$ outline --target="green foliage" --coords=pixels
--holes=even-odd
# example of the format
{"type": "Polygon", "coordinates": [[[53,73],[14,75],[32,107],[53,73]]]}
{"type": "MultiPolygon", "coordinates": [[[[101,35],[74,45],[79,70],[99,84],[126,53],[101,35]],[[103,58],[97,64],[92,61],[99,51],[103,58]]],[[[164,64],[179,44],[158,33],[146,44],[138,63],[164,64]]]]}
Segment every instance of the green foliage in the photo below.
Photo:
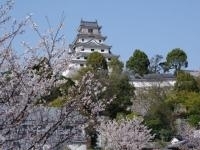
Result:
{"type": "Polygon", "coordinates": [[[130,119],[131,120],[135,118],[135,117],[139,117],[138,116],[136,113],[132,112],[128,114],[121,113],[117,113],[116,120],[119,121],[117,120],[121,121],[123,119],[130,119]]]}
{"type": "Polygon", "coordinates": [[[112,58],[108,65],[110,67],[112,71],[112,73],[122,73],[124,65],[123,62],[119,61],[120,60],[116,58],[112,58]]]}
{"type": "Polygon", "coordinates": [[[198,84],[194,77],[188,73],[182,71],[178,71],[180,72],[177,72],[176,81],[175,88],[174,86],[175,90],[180,91],[187,91],[191,92],[189,91],[197,92],[199,91],[198,84]]]}
{"type": "Polygon", "coordinates": [[[129,114],[131,111],[127,109],[132,105],[131,99],[134,97],[134,92],[135,88],[131,85],[130,86],[129,80],[127,76],[123,74],[113,74],[108,80],[109,86],[107,90],[106,91],[104,96],[108,97],[112,97],[115,96],[116,98],[112,101],[110,105],[107,106],[106,110],[106,114],[111,118],[116,118],[116,117],[118,113],[122,113],[125,115],[129,114]]]}
{"type": "Polygon", "coordinates": [[[109,69],[107,67],[107,63],[104,57],[101,53],[95,52],[94,52],[90,54],[87,59],[86,65],[89,67],[90,67],[95,70],[99,70],[103,69],[105,70],[109,69]]]}
{"type": "Polygon", "coordinates": [[[143,51],[136,49],[133,54],[126,63],[126,67],[131,71],[132,71],[136,74],[138,74],[142,76],[143,75],[148,73],[148,68],[150,63],[148,57],[143,51]]]}
{"type": "Polygon", "coordinates": [[[188,64],[187,59],[187,55],[184,51],[179,48],[176,48],[174,49],[168,53],[166,58],[167,62],[167,67],[168,65],[169,69],[175,69],[175,72],[178,71],[182,70],[181,69],[181,67],[187,67],[188,64]]]}
{"type": "Polygon", "coordinates": [[[190,125],[194,126],[198,126],[200,122],[200,114],[193,114],[188,117],[188,121],[190,124],[190,125]]]}
{"type": "Polygon", "coordinates": [[[7,82],[8,81],[9,82],[11,80],[12,72],[13,71],[3,71],[5,72],[0,72],[0,75],[4,76],[7,82]]]}
{"type": "Polygon", "coordinates": [[[150,107],[149,111],[144,118],[144,120],[146,124],[149,128],[151,128],[153,133],[156,134],[156,138],[159,139],[166,140],[166,141],[170,140],[173,135],[174,131],[173,126],[173,122],[174,120],[172,111],[168,105],[168,104],[163,101],[159,102],[157,104],[151,105],[151,109],[150,107]]]}
{"type": "Polygon", "coordinates": [[[43,98],[46,102],[50,102],[49,103],[55,100],[60,99],[60,97],[67,96],[68,94],[68,90],[70,87],[75,85],[75,84],[71,79],[64,77],[60,77],[63,79],[60,79],[65,81],[65,82],[59,86],[58,87],[54,87],[50,90],[50,94],[46,96],[43,97],[43,98]]]}
{"type": "Polygon", "coordinates": [[[196,82],[197,82],[198,89],[200,90],[200,76],[196,76],[198,77],[194,77],[196,82]]]}
{"type": "Polygon", "coordinates": [[[172,96],[169,96],[168,101],[174,109],[174,115],[179,118],[185,119],[192,125],[197,126],[199,121],[200,115],[200,94],[195,92],[181,91],[179,92],[174,92],[172,96]]]}
{"type": "Polygon", "coordinates": [[[160,137],[162,141],[168,141],[172,139],[170,138],[174,135],[173,134],[172,130],[168,129],[161,129],[159,132],[160,137]]]}
{"type": "Polygon", "coordinates": [[[62,107],[65,103],[66,101],[67,100],[60,97],[59,97],[55,99],[49,103],[49,106],[54,107],[62,107]]]}
{"type": "Polygon", "coordinates": [[[159,85],[153,85],[150,87],[138,89],[136,91],[136,96],[133,100],[133,104],[134,104],[132,108],[133,110],[134,111],[143,116],[145,115],[148,110],[149,110],[152,105],[157,105],[155,104],[162,102],[160,101],[165,101],[166,98],[168,94],[171,90],[173,88],[169,87],[163,87],[159,85]]]}
{"type": "MultiPolygon", "coordinates": [[[[105,73],[103,68],[100,67],[98,71],[96,70],[99,68],[95,68],[95,66],[98,67],[98,65],[93,65],[94,69],[90,64],[92,64],[88,62],[88,67],[81,69],[78,73],[77,77],[80,79],[80,77],[84,75],[86,72],[90,71],[94,73],[96,78],[104,85],[105,83],[107,87],[108,87],[104,93],[103,92],[101,96],[102,100],[104,98],[109,99],[115,97],[115,98],[107,107],[105,112],[103,112],[103,114],[112,118],[116,118],[116,117],[118,113],[122,113],[125,115],[131,112],[130,109],[128,110],[129,106],[130,108],[132,104],[131,100],[134,96],[134,87],[131,85],[130,85],[128,76],[122,73],[123,65],[124,64],[117,59],[118,58],[113,58],[109,64],[109,66],[111,69],[112,70],[110,74],[105,73]]],[[[94,54],[90,57],[95,58],[94,56],[98,55],[98,57],[99,57],[103,56],[98,54],[100,53],[91,53],[94,54]]]]}
{"type": "Polygon", "coordinates": [[[173,110],[171,106],[166,100],[167,96],[171,92],[171,88],[158,86],[154,86],[144,89],[138,89],[137,92],[136,97],[133,102],[134,103],[133,110],[144,116],[144,121],[147,126],[152,129],[152,133],[157,135],[156,136],[156,140],[168,141],[170,140],[174,133],[173,123],[174,121],[173,110]],[[144,110],[140,110],[141,107],[144,110]]]}
{"type": "Polygon", "coordinates": [[[94,72],[94,70],[90,67],[81,67],[83,68],[79,69],[77,73],[72,77],[74,81],[75,80],[79,80],[88,72],[94,72]]]}

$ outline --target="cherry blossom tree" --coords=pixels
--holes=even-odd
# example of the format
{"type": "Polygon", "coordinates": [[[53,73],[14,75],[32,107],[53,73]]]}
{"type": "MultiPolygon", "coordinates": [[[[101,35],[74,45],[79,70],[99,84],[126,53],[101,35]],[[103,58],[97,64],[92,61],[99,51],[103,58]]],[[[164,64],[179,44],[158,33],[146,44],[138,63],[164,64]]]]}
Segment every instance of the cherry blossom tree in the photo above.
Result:
{"type": "Polygon", "coordinates": [[[182,123],[178,128],[178,133],[183,137],[181,138],[185,141],[184,144],[180,145],[180,148],[184,150],[192,149],[195,150],[199,150],[200,148],[200,130],[195,129],[195,128],[190,126],[189,124],[185,122],[186,123],[182,123]]]}
{"type": "MultiPolygon", "coordinates": [[[[57,27],[52,27],[49,22],[49,29],[44,33],[40,32],[39,26],[34,21],[30,15],[19,22],[13,19],[9,14],[13,7],[13,1],[7,0],[6,3],[1,5],[0,10],[0,30],[1,34],[0,39],[0,149],[27,149],[31,150],[44,148],[49,149],[61,149],[63,145],[74,142],[81,139],[82,142],[86,142],[87,133],[82,132],[84,129],[91,126],[97,127],[101,120],[101,112],[105,110],[106,106],[111,103],[114,97],[109,99],[103,99],[101,93],[107,90],[107,85],[98,80],[95,75],[89,72],[75,85],[61,95],[65,102],[61,107],[54,108],[47,106],[47,97],[52,94],[51,92],[53,88],[57,88],[62,84],[69,81],[61,78],[62,73],[67,69],[68,63],[70,59],[67,54],[66,45],[66,40],[62,32],[64,24],[64,17],[62,17],[57,27]],[[32,46],[26,41],[21,42],[24,48],[19,54],[14,48],[13,42],[19,34],[23,34],[27,26],[31,26],[32,30],[38,37],[38,43],[34,46],[32,46]]],[[[122,120],[118,122],[115,120],[102,123],[98,129],[99,133],[106,139],[107,146],[112,149],[142,149],[154,136],[150,135],[150,130],[142,124],[142,119],[136,119],[130,120],[122,120]]]]}
{"type": "Polygon", "coordinates": [[[98,129],[99,132],[101,137],[102,142],[101,143],[103,146],[104,144],[106,148],[116,150],[120,150],[124,149],[129,150],[140,150],[146,146],[147,146],[148,142],[150,142],[154,137],[155,136],[150,134],[151,130],[150,130],[144,125],[142,123],[143,120],[139,118],[135,118],[131,120],[129,119],[125,119],[118,121],[114,120],[110,120],[106,122],[102,122],[98,129]]]}
{"type": "Polygon", "coordinates": [[[33,20],[30,15],[20,22],[14,21],[13,23],[9,13],[13,6],[13,1],[9,0],[0,6],[0,32],[2,33],[0,37],[0,148],[5,149],[40,149],[43,147],[50,149],[60,148],[63,143],[68,143],[73,142],[80,136],[84,136],[81,132],[85,125],[93,118],[97,117],[100,112],[105,109],[105,106],[112,100],[105,100],[100,98],[100,93],[107,88],[95,79],[94,75],[90,73],[86,74],[77,84],[77,85],[69,90],[69,95],[62,95],[66,100],[65,104],[61,107],[57,108],[51,108],[46,105],[46,97],[51,94],[51,89],[56,87],[68,81],[59,78],[67,66],[69,59],[66,49],[65,39],[62,33],[64,17],[62,17],[57,27],[54,28],[50,26],[48,30],[44,33],[41,33],[37,24],[33,20]],[[39,38],[39,43],[35,46],[30,46],[27,41],[22,42],[25,51],[19,53],[13,49],[13,40],[19,35],[24,33],[24,30],[28,25],[31,26],[34,32],[39,38]]]}

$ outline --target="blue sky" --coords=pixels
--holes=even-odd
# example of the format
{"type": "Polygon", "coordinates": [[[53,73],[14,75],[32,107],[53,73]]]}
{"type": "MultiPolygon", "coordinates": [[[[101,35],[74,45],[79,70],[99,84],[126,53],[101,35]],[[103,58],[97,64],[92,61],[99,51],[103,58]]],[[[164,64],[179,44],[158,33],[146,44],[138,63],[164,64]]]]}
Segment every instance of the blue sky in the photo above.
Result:
{"type": "Polygon", "coordinates": [[[48,27],[45,18],[47,15],[52,25],[56,25],[59,21],[60,17],[63,11],[65,16],[65,27],[64,32],[68,43],[72,42],[76,35],[79,24],[81,19],[91,21],[97,20],[102,27],[102,33],[108,37],[106,41],[107,44],[112,45],[112,52],[119,55],[121,60],[125,62],[132,54],[135,49],[142,49],[150,58],[158,53],[165,57],[168,52],[174,48],[181,48],[187,53],[188,57],[189,65],[188,69],[195,69],[200,70],[200,0],[97,0],[23,0],[16,0],[14,9],[12,13],[15,18],[21,18],[32,12],[34,20],[43,28],[48,27]]]}

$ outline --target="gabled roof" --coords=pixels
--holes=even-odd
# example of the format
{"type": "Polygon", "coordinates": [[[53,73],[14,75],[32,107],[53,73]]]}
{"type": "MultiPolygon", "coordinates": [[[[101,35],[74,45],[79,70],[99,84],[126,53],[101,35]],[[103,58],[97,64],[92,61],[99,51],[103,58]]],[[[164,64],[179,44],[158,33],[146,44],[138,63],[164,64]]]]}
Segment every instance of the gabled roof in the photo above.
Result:
{"type": "Polygon", "coordinates": [[[108,36],[103,36],[100,34],[88,34],[81,33],[77,34],[77,36],[73,42],[73,45],[78,42],[78,39],[83,38],[85,38],[96,39],[105,41],[107,37],[108,36]]]}
{"type": "Polygon", "coordinates": [[[91,39],[90,41],[83,43],[75,43],[74,46],[76,47],[81,46],[89,48],[98,48],[107,49],[111,49],[112,46],[106,45],[107,44],[97,43],[95,40],[91,39]]]}

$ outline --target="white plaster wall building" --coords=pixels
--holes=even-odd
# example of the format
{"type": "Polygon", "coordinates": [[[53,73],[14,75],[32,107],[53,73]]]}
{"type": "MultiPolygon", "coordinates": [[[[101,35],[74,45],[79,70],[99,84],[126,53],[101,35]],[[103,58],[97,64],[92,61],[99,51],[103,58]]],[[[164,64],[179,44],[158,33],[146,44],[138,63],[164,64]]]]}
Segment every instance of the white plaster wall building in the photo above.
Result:
{"type": "Polygon", "coordinates": [[[81,20],[80,25],[78,29],[78,33],[74,41],[69,46],[69,54],[71,59],[70,62],[68,69],[62,74],[65,76],[71,76],[69,75],[75,72],[82,67],[85,67],[88,55],[92,53],[93,52],[98,52],[102,54],[105,58],[108,63],[113,57],[119,57],[117,56],[112,54],[111,49],[112,46],[107,45],[105,42],[105,41],[107,37],[102,35],[101,32],[101,26],[99,26],[97,21],[92,22],[86,21],[81,20]]]}
{"type": "Polygon", "coordinates": [[[130,83],[137,89],[143,88],[147,88],[156,86],[163,87],[173,87],[175,85],[176,81],[176,79],[174,75],[170,74],[147,74],[140,78],[136,78],[133,76],[132,78],[130,75],[130,83]]]}

